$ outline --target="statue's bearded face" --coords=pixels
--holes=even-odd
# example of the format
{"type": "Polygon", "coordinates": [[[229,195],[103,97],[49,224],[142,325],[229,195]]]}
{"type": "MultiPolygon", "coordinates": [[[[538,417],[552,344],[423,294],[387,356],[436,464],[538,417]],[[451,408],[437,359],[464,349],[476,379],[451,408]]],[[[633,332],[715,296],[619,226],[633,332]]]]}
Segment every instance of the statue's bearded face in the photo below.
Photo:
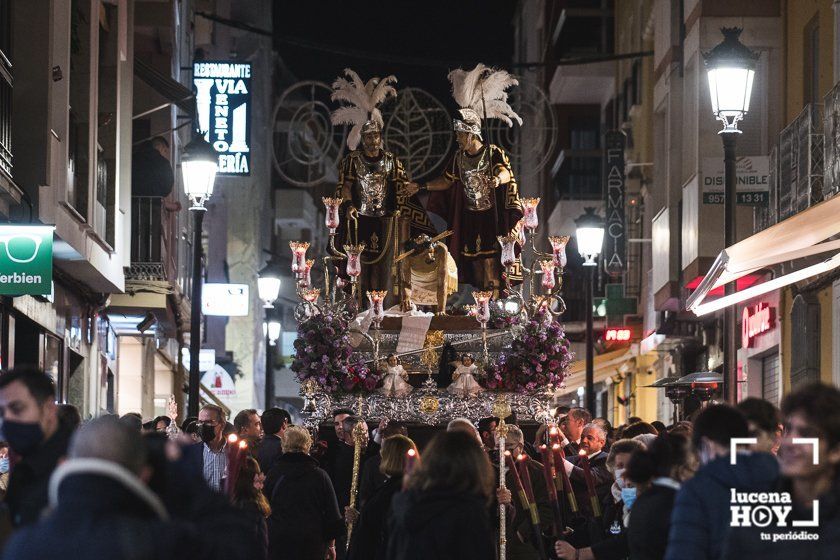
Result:
{"type": "Polygon", "coordinates": [[[475,138],[475,135],[471,133],[462,131],[456,131],[456,140],[460,149],[465,151],[472,145],[475,138]]]}
{"type": "Polygon", "coordinates": [[[378,153],[382,147],[381,133],[378,131],[370,131],[362,134],[362,145],[365,151],[369,153],[378,153]]]}

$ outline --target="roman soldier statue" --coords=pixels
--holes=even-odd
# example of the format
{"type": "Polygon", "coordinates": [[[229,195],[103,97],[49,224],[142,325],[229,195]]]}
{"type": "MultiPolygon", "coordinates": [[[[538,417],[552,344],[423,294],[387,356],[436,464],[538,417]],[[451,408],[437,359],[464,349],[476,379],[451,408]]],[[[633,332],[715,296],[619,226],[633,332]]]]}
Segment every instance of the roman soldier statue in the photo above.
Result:
{"type": "Polygon", "coordinates": [[[336,196],[344,200],[338,248],[345,244],[356,245],[365,244],[361,257],[360,295],[369,290],[387,290],[391,296],[395,295],[394,284],[398,277],[393,261],[402,240],[413,234],[434,233],[434,228],[416,197],[408,193],[408,182],[401,163],[394,154],[383,149],[382,133],[383,119],[378,107],[387,97],[396,95],[394,75],[383,79],[373,78],[365,83],[353,70],[345,69],[345,77],[338,77],[333,84],[332,100],[344,103],[331,114],[333,124],[352,126],[346,141],[350,152],[340,161],[336,196]]]}
{"type": "Polygon", "coordinates": [[[519,82],[506,71],[493,69],[480,64],[470,71],[454,70],[449,75],[455,100],[461,108],[453,124],[458,147],[442,176],[419,186],[419,190],[440,191],[430,198],[429,209],[443,216],[453,233],[448,242],[449,248],[457,263],[460,282],[497,292],[501,285],[500,247],[496,237],[509,234],[522,216],[522,208],[518,192],[518,188],[510,162],[504,150],[496,145],[488,144],[482,135],[482,120],[488,118],[499,118],[511,127],[514,119],[521,124],[521,119],[507,103],[507,89],[519,82]]]}

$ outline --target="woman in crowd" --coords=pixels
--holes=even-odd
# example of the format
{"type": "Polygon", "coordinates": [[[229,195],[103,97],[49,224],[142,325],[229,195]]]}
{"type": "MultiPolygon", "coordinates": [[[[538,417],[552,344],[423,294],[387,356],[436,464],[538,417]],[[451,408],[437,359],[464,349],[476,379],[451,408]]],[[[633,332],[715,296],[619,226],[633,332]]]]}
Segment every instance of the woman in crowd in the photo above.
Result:
{"type": "Polygon", "coordinates": [[[840,549],[840,389],[822,384],[813,384],[788,395],[782,403],[782,415],[784,419],[784,435],[778,453],[781,476],[776,491],[778,497],[786,492],[792,503],[783,504],[792,508],[787,515],[785,524],[774,523],[760,527],[731,527],[723,558],[742,560],[746,558],[778,559],[805,558],[813,559],[836,558],[840,549]],[[786,539],[791,533],[808,534],[809,538],[786,539]],[[809,523],[817,520],[817,526],[793,526],[794,521],[809,523]],[[816,439],[817,450],[811,443],[796,442],[800,438],[807,440],[816,439]]]}
{"type": "Polygon", "coordinates": [[[665,554],[670,526],[670,520],[675,498],[681,482],[693,471],[686,466],[690,463],[689,441],[684,435],[665,433],[656,438],[648,449],[636,452],[630,459],[624,477],[635,487],[626,497],[625,501],[630,510],[627,537],[631,559],[636,560],[662,560],[665,554]]]}
{"type": "Polygon", "coordinates": [[[348,508],[347,519],[356,523],[351,539],[347,560],[382,560],[386,558],[388,537],[387,522],[391,509],[392,498],[402,489],[406,460],[409,450],[414,450],[416,462],[419,458],[416,446],[412,440],[402,435],[396,435],[384,439],[380,453],[381,459],[379,470],[386,478],[384,484],[376,490],[366,502],[360,514],[348,508]]]}
{"type": "Polygon", "coordinates": [[[340,514],[333,486],[327,474],[309,454],[313,439],[305,429],[295,426],[289,426],[281,438],[284,453],[280,456],[267,476],[264,491],[269,500],[271,513],[268,519],[269,533],[269,557],[273,560],[322,560],[335,558],[335,539],[344,531],[344,523],[340,514]]]}
{"type": "Polygon", "coordinates": [[[488,560],[496,557],[496,544],[488,513],[488,508],[494,488],[494,474],[487,455],[472,435],[462,431],[438,432],[424,451],[423,464],[412,473],[406,490],[393,497],[387,552],[388,560],[424,560],[433,558],[437,560],[488,560]]]}
{"type": "Polygon", "coordinates": [[[644,449],[643,443],[633,439],[620,439],[613,444],[606,462],[607,468],[615,475],[615,481],[611,487],[612,503],[605,509],[601,518],[591,520],[589,524],[591,547],[576,549],[566,541],[558,541],[555,546],[558,557],[563,559],[598,560],[620,560],[627,556],[628,548],[626,534],[627,520],[629,513],[629,506],[624,500],[631,492],[632,484],[628,485],[625,479],[625,470],[633,454],[644,449]]]}
{"type": "Polygon", "coordinates": [[[262,491],[265,479],[265,475],[260,471],[259,465],[255,459],[249,456],[244,459],[234,488],[233,503],[247,515],[253,519],[255,541],[263,559],[267,557],[268,549],[267,519],[271,512],[270,506],[262,491]]]}

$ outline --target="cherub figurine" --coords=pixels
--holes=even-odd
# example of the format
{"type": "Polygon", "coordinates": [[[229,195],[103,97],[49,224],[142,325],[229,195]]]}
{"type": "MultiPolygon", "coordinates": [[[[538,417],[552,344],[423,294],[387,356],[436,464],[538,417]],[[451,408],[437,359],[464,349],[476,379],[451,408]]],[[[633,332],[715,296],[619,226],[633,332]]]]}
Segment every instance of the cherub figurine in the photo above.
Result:
{"type": "Polygon", "coordinates": [[[468,397],[475,396],[483,390],[476,380],[476,376],[479,370],[478,366],[474,364],[474,356],[470,353],[466,353],[461,356],[461,362],[453,374],[453,382],[448,386],[448,391],[453,394],[464,397],[468,397]]]}
{"type": "Polygon", "coordinates": [[[382,391],[386,396],[403,397],[409,394],[414,388],[407,382],[408,378],[408,374],[400,363],[396,355],[390,354],[387,359],[386,374],[384,377],[382,391]]]}

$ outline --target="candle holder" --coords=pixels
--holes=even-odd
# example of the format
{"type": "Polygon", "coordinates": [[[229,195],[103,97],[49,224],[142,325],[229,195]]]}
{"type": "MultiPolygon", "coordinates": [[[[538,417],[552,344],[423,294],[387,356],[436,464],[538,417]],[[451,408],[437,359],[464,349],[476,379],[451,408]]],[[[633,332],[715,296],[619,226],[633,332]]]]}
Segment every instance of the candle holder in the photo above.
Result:
{"type": "Polygon", "coordinates": [[[539,220],[537,212],[537,208],[541,198],[536,198],[525,198],[521,199],[523,211],[523,222],[525,227],[532,232],[538,228],[539,220]]]}
{"type": "Polygon", "coordinates": [[[542,273],[542,279],[541,284],[544,292],[549,293],[553,290],[556,284],[554,275],[555,271],[555,264],[553,260],[546,259],[539,261],[539,263],[542,273]]]}
{"type": "Polygon", "coordinates": [[[340,223],[339,213],[339,209],[342,202],[342,198],[324,197],[322,198],[325,208],[325,224],[329,231],[331,236],[334,236],[340,223]]]}
{"type": "Polygon", "coordinates": [[[483,354],[483,364],[485,368],[489,363],[489,355],[487,341],[487,324],[490,319],[490,302],[492,298],[492,291],[474,291],[472,295],[476,303],[476,318],[481,326],[482,332],[483,354]]]}
{"type": "Polygon", "coordinates": [[[570,236],[549,236],[549,242],[552,248],[552,256],[556,267],[562,271],[566,266],[567,262],[566,247],[570,239],[570,236]]]}
{"type": "Polygon", "coordinates": [[[290,241],[289,244],[293,254],[291,269],[293,273],[298,280],[300,279],[300,274],[305,270],[306,264],[306,252],[310,246],[310,242],[290,241]]]}
{"type": "Polygon", "coordinates": [[[374,331],[373,341],[374,361],[374,368],[379,368],[380,354],[379,355],[381,335],[380,337],[381,323],[385,316],[384,307],[384,300],[387,295],[387,291],[381,291],[373,290],[367,292],[367,296],[370,303],[370,307],[373,319],[374,331]]]}
{"type": "Polygon", "coordinates": [[[346,266],[346,274],[350,277],[352,298],[356,300],[356,288],[361,271],[361,255],[365,249],[365,243],[350,245],[344,245],[344,249],[347,261],[346,266]]]}

